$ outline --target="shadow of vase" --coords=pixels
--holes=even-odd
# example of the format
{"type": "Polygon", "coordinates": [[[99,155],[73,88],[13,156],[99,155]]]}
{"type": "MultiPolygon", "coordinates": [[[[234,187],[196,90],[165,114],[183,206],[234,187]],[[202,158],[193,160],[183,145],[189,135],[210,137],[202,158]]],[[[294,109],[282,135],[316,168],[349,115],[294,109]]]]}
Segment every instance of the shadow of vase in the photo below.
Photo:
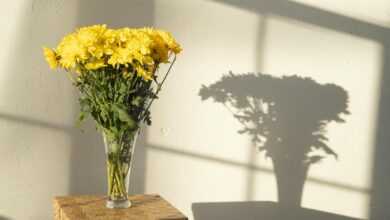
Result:
{"type": "Polygon", "coordinates": [[[223,104],[243,126],[237,133],[249,135],[255,146],[272,160],[277,184],[278,200],[281,206],[299,207],[301,203],[304,185],[310,165],[319,162],[328,155],[337,156],[336,152],[327,145],[326,126],[331,122],[341,123],[345,120],[340,116],[349,114],[348,109],[348,94],[342,87],[332,84],[321,84],[308,77],[290,76],[274,77],[270,75],[258,73],[236,74],[230,72],[218,81],[208,86],[202,86],[199,93],[203,100],[211,99],[217,103],[223,104]]]}
{"type": "Polygon", "coordinates": [[[307,164],[301,164],[296,161],[287,162],[278,158],[272,158],[274,170],[276,178],[278,196],[278,200],[282,206],[300,206],[302,199],[304,185],[309,167],[307,164]],[[292,173],[294,175],[288,175],[292,173]]]}

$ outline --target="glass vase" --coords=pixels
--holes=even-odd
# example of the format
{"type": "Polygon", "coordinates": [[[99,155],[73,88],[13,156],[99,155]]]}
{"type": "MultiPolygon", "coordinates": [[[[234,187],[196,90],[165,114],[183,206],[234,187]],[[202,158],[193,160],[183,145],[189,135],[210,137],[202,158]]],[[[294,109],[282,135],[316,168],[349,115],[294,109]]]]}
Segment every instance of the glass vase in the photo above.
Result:
{"type": "Polygon", "coordinates": [[[105,147],[106,156],[107,174],[107,198],[106,207],[114,209],[115,208],[127,208],[131,206],[131,201],[128,200],[128,196],[129,180],[131,174],[131,170],[134,158],[134,152],[136,140],[138,135],[139,131],[137,131],[130,134],[126,135],[119,140],[114,139],[110,136],[103,132],[103,136],[105,147]]]}

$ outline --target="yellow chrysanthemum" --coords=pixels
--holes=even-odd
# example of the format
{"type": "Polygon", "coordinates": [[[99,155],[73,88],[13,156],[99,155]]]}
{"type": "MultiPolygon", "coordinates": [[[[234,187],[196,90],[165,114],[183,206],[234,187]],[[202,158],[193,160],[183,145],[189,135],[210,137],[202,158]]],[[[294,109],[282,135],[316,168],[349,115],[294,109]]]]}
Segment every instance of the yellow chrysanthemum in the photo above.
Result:
{"type": "Polygon", "coordinates": [[[53,69],[57,68],[58,64],[56,57],[56,55],[54,51],[53,50],[46,47],[43,48],[45,58],[49,65],[51,69],[53,69]]]}
{"type": "Polygon", "coordinates": [[[148,81],[154,78],[152,78],[152,73],[146,70],[142,67],[138,65],[136,67],[137,75],[143,78],[144,80],[148,81]]]}
{"type": "Polygon", "coordinates": [[[133,29],[129,28],[111,29],[107,28],[106,25],[93,25],[95,26],[84,27],[64,37],[55,50],[45,49],[44,53],[49,63],[50,67],[55,68],[59,66],[69,71],[88,71],[111,66],[117,69],[124,68],[133,67],[139,76],[146,80],[152,79],[156,69],[160,63],[168,63],[170,54],[179,54],[182,49],[169,32],[152,28],[145,28],[133,29]]]}
{"type": "Polygon", "coordinates": [[[124,65],[130,63],[131,63],[132,55],[131,51],[125,48],[123,48],[119,47],[121,48],[116,48],[110,58],[107,62],[114,67],[116,67],[119,65],[124,65]]]}
{"type": "Polygon", "coordinates": [[[158,33],[154,34],[154,44],[153,46],[154,52],[152,55],[152,56],[156,61],[160,63],[164,63],[168,62],[169,56],[169,50],[168,46],[164,40],[158,33]]]}
{"type": "Polygon", "coordinates": [[[97,45],[95,46],[91,46],[87,48],[87,49],[91,56],[92,56],[98,59],[102,58],[104,54],[104,50],[105,51],[103,46],[101,45],[97,45]]]}
{"type": "Polygon", "coordinates": [[[103,60],[94,60],[96,61],[89,62],[85,64],[85,68],[89,70],[95,70],[100,68],[103,67],[107,66],[103,60]]]}
{"type": "Polygon", "coordinates": [[[77,38],[80,44],[86,47],[93,46],[96,42],[98,39],[98,34],[97,32],[92,30],[93,29],[85,28],[81,28],[77,33],[77,38]]]}
{"type": "Polygon", "coordinates": [[[176,54],[180,53],[182,49],[181,48],[179,44],[176,41],[169,32],[160,30],[157,31],[157,32],[164,40],[168,46],[170,50],[171,50],[176,54]]]}
{"type": "Polygon", "coordinates": [[[65,36],[58,46],[56,51],[60,57],[61,58],[59,62],[62,67],[68,69],[73,68],[76,66],[76,62],[80,62],[80,63],[88,59],[89,58],[87,50],[80,42],[75,34],[73,34],[65,36]]]}

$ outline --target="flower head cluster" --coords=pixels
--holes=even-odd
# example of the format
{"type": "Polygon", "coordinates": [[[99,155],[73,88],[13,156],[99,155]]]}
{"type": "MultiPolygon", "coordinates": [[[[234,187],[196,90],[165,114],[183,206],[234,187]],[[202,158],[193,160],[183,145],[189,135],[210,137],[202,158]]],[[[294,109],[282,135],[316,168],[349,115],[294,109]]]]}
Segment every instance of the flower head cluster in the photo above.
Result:
{"type": "Polygon", "coordinates": [[[171,34],[165,31],[151,28],[143,28],[133,29],[129,28],[113,29],[106,28],[106,25],[93,25],[95,26],[84,27],[79,29],[75,32],[65,36],[55,49],[44,48],[44,54],[49,65],[53,69],[59,67],[71,71],[75,71],[79,73],[85,73],[102,68],[109,67],[117,69],[131,68],[132,71],[145,80],[153,79],[153,75],[157,67],[161,63],[167,63],[170,54],[180,54],[181,48],[171,34]]]}

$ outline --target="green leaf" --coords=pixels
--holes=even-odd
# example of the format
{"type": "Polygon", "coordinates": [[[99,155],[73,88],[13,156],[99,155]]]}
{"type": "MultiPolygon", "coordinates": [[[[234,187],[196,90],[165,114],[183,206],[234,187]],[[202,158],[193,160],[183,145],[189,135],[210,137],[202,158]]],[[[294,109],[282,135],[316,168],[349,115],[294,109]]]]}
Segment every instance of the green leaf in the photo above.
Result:
{"type": "Polygon", "coordinates": [[[103,131],[106,137],[109,142],[113,142],[116,138],[115,133],[110,131],[109,129],[106,129],[100,126],[99,126],[102,130],[103,128],[103,131]]]}
{"type": "Polygon", "coordinates": [[[138,96],[134,98],[131,102],[132,105],[139,107],[140,106],[142,101],[142,97],[140,96],[138,96]]]}
{"type": "Polygon", "coordinates": [[[79,100],[81,111],[88,112],[90,108],[89,109],[90,101],[87,99],[89,98],[81,97],[80,96],[79,100]]]}
{"type": "Polygon", "coordinates": [[[109,116],[107,110],[106,112],[106,107],[105,109],[102,105],[100,115],[104,122],[105,121],[106,122],[107,121],[109,116]]]}
{"type": "Polygon", "coordinates": [[[123,82],[121,83],[120,84],[119,91],[118,89],[119,94],[125,94],[127,90],[127,85],[123,82]]]}
{"type": "Polygon", "coordinates": [[[119,120],[123,122],[126,122],[129,128],[131,128],[131,129],[136,127],[136,123],[133,119],[127,112],[125,109],[118,105],[113,105],[112,107],[114,112],[115,111],[118,114],[119,120]]]}
{"type": "Polygon", "coordinates": [[[78,122],[80,123],[84,121],[86,117],[86,112],[82,111],[81,111],[79,114],[78,122]]]}

